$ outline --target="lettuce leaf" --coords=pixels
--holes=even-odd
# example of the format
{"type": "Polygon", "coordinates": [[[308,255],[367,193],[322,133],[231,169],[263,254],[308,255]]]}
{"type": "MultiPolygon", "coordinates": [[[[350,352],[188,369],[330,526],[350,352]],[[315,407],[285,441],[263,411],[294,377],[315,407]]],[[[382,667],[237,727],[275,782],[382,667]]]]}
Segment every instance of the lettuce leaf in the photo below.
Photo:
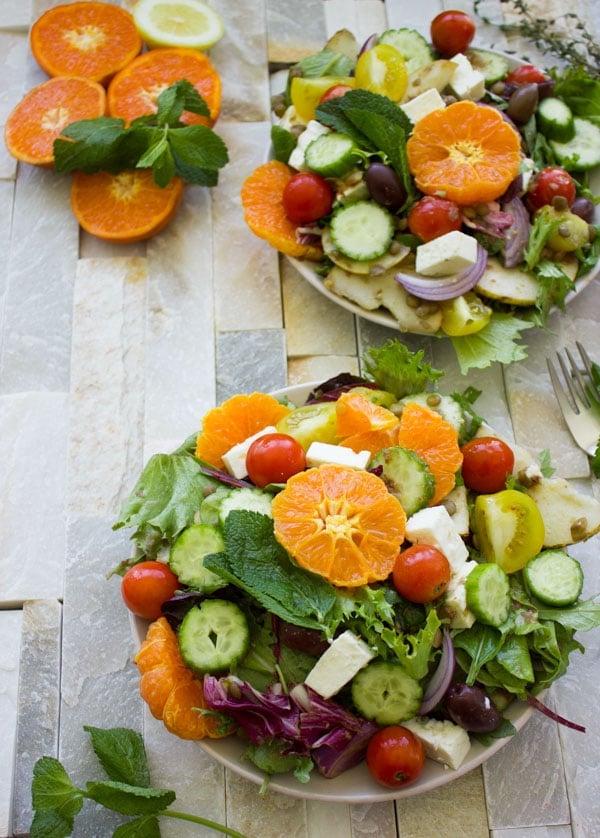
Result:
{"type": "Polygon", "coordinates": [[[534,324],[511,313],[505,313],[495,312],[490,321],[483,329],[474,334],[451,339],[455,350],[462,375],[467,373],[471,369],[485,369],[495,362],[507,364],[523,360],[527,357],[526,347],[517,343],[523,331],[532,328],[534,324]]]}

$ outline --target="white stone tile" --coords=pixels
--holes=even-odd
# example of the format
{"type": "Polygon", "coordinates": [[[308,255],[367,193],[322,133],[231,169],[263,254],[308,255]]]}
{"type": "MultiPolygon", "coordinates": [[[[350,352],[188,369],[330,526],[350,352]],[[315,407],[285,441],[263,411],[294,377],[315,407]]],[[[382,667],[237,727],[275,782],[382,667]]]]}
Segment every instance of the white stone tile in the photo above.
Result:
{"type": "Polygon", "coordinates": [[[30,0],[20,0],[19,4],[11,0],[0,0],[0,28],[14,31],[23,30],[25,31],[29,29],[31,10],[30,9],[31,5],[30,0]]]}
{"type": "Polygon", "coordinates": [[[144,393],[144,353],[146,305],[148,285],[146,260],[138,257],[124,258],[79,260],[75,289],[73,338],[71,372],[71,410],[68,512],[73,516],[115,513],[138,473],[142,459],[142,444],[144,393]]]}
{"type": "Polygon", "coordinates": [[[405,838],[421,838],[425,835],[459,835],[464,838],[488,838],[484,791],[480,768],[474,770],[436,789],[417,796],[400,799],[396,802],[396,807],[398,822],[398,834],[405,838]]]}
{"type": "Polygon", "coordinates": [[[230,332],[217,334],[217,387],[216,398],[218,404],[236,393],[248,393],[253,391],[270,392],[286,385],[286,377],[285,338],[283,330],[258,330],[254,331],[230,332]]]}
{"type": "Polygon", "coordinates": [[[313,54],[323,48],[327,36],[326,29],[326,11],[330,1],[308,0],[294,5],[294,14],[290,16],[290,7],[289,0],[267,0],[268,59],[273,63],[294,63],[307,55],[313,54]]]}
{"type": "Polygon", "coordinates": [[[564,826],[520,827],[517,829],[507,829],[491,830],[490,834],[490,838],[572,838],[573,832],[569,824],[564,826]]]}
{"type": "Polygon", "coordinates": [[[21,643],[22,611],[0,611],[0,740],[2,744],[3,757],[0,761],[0,835],[4,836],[11,835],[12,797],[16,734],[19,667],[21,643]]]}
{"type": "MultiPolygon", "coordinates": [[[[0,132],[4,137],[4,126],[9,115],[22,98],[27,88],[23,73],[23,66],[28,46],[26,32],[0,32],[0,54],[2,58],[2,85],[0,89],[0,132]]],[[[0,178],[15,178],[17,162],[9,153],[4,141],[0,145],[0,178]]],[[[13,0],[0,0],[0,26],[2,26],[5,17],[9,17],[10,11],[9,6],[15,7],[13,0]]],[[[26,14],[27,7],[23,6],[26,14]]]]}
{"type": "Polygon", "coordinates": [[[228,770],[226,776],[228,826],[250,836],[260,836],[260,838],[281,838],[286,835],[290,838],[304,838],[306,834],[306,801],[274,792],[259,795],[259,786],[228,770]]]}
{"type": "MultiPolygon", "coordinates": [[[[390,801],[385,803],[367,804],[355,804],[350,807],[351,821],[351,834],[356,838],[369,838],[373,836],[380,838],[397,838],[397,823],[394,803],[390,801]]],[[[328,833],[324,830],[323,835],[327,838],[328,833]]]]}
{"type": "Polygon", "coordinates": [[[65,534],[64,528],[65,468],[67,444],[68,406],[67,395],[40,392],[0,397],[0,499],[0,531],[2,535],[2,550],[0,554],[0,602],[5,606],[36,598],[62,598],[65,534]]]}

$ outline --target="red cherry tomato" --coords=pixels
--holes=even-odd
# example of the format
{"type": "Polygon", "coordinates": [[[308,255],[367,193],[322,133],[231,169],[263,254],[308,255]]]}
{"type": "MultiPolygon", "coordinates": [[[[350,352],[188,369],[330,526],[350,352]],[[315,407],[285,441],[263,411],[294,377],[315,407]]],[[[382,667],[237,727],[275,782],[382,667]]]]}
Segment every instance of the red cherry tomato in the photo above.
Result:
{"type": "Polygon", "coordinates": [[[280,433],[270,433],[259,437],[250,445],[246,457],[246,467],[249,478],[255,485],[261,488],[271,483],[284,483],[292,476],[306,468],[306,456],[303,448],[299,442],[291,436],[280,433]]]}
{"type": "Polygon", "coordinates": [[[449,10],[440,13],[432,20],[430,28],[431,40],[436,50],[444,57],[451,57],[466,50],[475,36],[475,23],[468,14],[457,10],[449,10]]]}
{"type": "Polygon", "coordinates": [[[434,601],[447,590],[451,575],[451,567],[447,558],[439,549],[432,545],[420,544],[415,544],[400,552],[397,558],[392,573],[392,579],[395,588],[401,596],[414,603],[428,603],[434,601]]]}
{"type": "Polygon", "coordinates": [[[410,232],[426,242],[452,231],[459,230],[462,225],[462,214],[458,205],[452,201],[444,198],[433,196],[425,196],[415,203],[408,214],[408,224],[410,232]]]}
{"type": "Polygon", "coordinates": [[[533,65],[529,64],[524,64],[511,71],[506,75],[504,80],[506,83],[518,85],[533,83],[539,84],[549,79],[540,69],[533,65]]]}
{"type": "Polygon", "coordinates": [[[462,474],[465,485],[473,491],[484,494],[492,494],[505,489],[507,474],[511,473],[514,465],[514,454],[511,448],[503,441],[494,437],[476,437],[462,446],[461,450],[463,455],[462,474]]]}
{"type": "Polygon", "coordinates": [[[341,84],[337,84],[327,89],[320,99],[318,103],[322,103],[334,98],[338,98],[344,95],[348,92],[354,88],[347,85],[341,84]]]}
{"type": "Polygon", "coordinates": [[[326,180],[318,174],[310,172],[300,172],[293,176],[287,184],[283,193],[283,204],[285,212],[289,219],[296,223],[310,223],[330,213],[333,204],[334,196],[332,188],[326,180]]]}
{"type": "Polygon", "coordinates": [[[566,200],[567,204],[571,206],[576,196],[576,186],[570,174],[561,167],[548,167],[541,170],[533,179],[528,192],[528,201],[534,209],[538,209],[545,205],[551,205],[554,197],[560,196],[566,200]]]}
{"type": "Polygon", "coordinates": [[[166,564],[156,561],[144,561],[133,566],[124,575],[121,584],[121,591],[123,600],[128,609],[137,616],[152,620],[161,617],[161,605],[173,596],[180,585],[177,577],[166,564]]]}
{"type": "Polygon", "coordinates": [[[389,788],[397,788],[410,784],[418,778],[423,768],[425,757],[424,747],[420,739],[407,728],[400,725],[392,725],[383,728],[376,732],[369,742],[366,754],[366,763],[369,771],[376,781],[389,788]]]}

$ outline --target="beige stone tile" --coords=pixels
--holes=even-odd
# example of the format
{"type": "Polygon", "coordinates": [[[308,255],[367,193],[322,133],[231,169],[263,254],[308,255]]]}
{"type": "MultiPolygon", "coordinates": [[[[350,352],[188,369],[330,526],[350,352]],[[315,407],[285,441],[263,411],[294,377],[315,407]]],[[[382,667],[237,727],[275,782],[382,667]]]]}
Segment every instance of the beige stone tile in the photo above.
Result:
{"type": "Polygon", "coordinates": [[[0,766],[0,835],[10,835],[11,822],[13,773],[16,737],[16,728],[18,704],[19,663],[21,644],[22,610],[0,612],[0,678],[2,685],[0,693],[0,735],[4,757],[0,766]]]}
{"type": "Polygon", "coordinates": [[[288,359],[288,382],[290,386],[312,382],[320,383],[342,372],[359,373],[357,357],[353,356],[329,355],[315,355],[288,359]]]}
{"type": "Polygon", "coordinates": [[[488,838],[488,829],[481,769],[476,769],[445,785],[421,795],[401,799],[396,802],[399,834],[404,838],[421,838],[425,835],[440,835],[440,825],[443,824],[443,835],[459,835],[463,838],[488,838]]]}
{"type": "Polygon", "coordinates": [[[268,60],[272,63],[294,63],[306,56],[316,52],[322,48],[326,39],[325,15],[328,4],[318,0],[308,0],[294,5],[294,14],[290,16],[290,7],[289,0],[267,0],[268,60]]]}
{"type": "Polygon", "coordinates": [[[387,27],[386,6],[378,0],[329,0],[324,5],[327,24],[327,34],[330,38],[338,29],[345,28],[353,32],[360,46],[371,34],[384,31],[387,27]]]}
{"type": "Polygon", "coordinates": [[[274,792],[268,792],[263,795],[259,795],[259,786],[228,770],[226,774],[227,804],[227,820],[228,826],[241,832],[250,838],[305,838],[306,834],[306,801],[274,792]]]}

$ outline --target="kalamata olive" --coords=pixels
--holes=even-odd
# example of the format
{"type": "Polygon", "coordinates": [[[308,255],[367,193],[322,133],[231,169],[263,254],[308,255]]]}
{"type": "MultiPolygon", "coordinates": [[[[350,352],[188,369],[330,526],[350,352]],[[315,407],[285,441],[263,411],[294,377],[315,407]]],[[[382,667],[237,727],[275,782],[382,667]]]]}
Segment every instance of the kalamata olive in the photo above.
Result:
{"type": "Polygon", "coordinates": [[[534,83],[530,83],[519,86],[510,97],[506,111],[507,115],[517,124],[523,124],[527,122],[535,112],[539,100],[538,85],[534,83]]]}
{"type": "Polygon", "coordinates": [[[481,733],[493,731],[500,724],[500,715],[495,705],[485,691],[477,686],[471,686],[464,683],[456,683],[449,688],[444,697],[444,704],[451,719],[458,725],[468,731],[481,733]]]}
{"type": "Polygon", "coordinates": [[[570,208],[570,211],[584,220],[591,224],[594,218],[595,205],[591,199],[584,197],[578,197],[573,202],[570,208]]]}
{"type": "Polygon", "coordinates": [[[407,196],[404,187],[393,169],[386,165],[380,162],[372,162],[368,168],[365,175],[365,180],[369,193],[373,200],[392,211],[398,210],[403,206],[407,196]]]}
{"type": "Polygon", "coordinates": [[[554,95],[555,82],[552,78],[544,81],[537,83],[538,89],[538,95],[540,100],[547,97],[554,95]]]}
{"type": "Polygon", "coordinates": [[[280,642],[284,645],[297,651],[313,655],[321,655],[329,646],[328,642],[318,630],[297,626],[283,620],[278,620],[278,633],[280,642]]]}

